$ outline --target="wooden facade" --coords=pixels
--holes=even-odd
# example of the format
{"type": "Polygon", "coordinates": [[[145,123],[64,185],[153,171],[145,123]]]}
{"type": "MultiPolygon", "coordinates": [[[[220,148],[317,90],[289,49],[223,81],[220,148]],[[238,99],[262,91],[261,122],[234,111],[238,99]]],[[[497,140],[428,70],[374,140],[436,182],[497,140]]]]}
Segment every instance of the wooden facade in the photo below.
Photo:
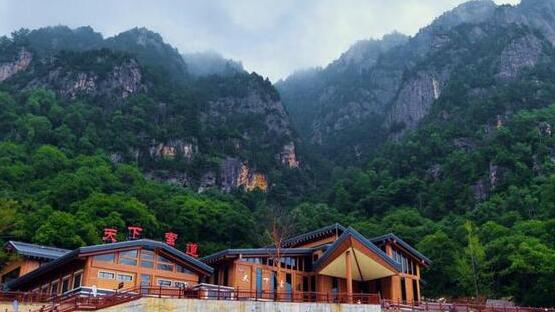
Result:
{"type": "Polygon", "coordinates": [[[65,293],[79,289],[95,289],[99,292],[112,292],[118,289],[128,289],[140,286],[154,286],[188,288],[205,281],[214,285],[231,287],[237,291],[243,291],[257,298],[272,300],[294,300],[308,294],[325,296],[328,300],[342,294],[350,298],[358,294],[379,294],[384,299],[412,302],[420,301],[421,269],[432,262],[394,234],[367,239],[354,229],[335,224],[330,226],[288,239],[279,248],[271,247],[252,249],[228,249],[200,259],[196,259],[164,243],[145,239],[78,248],[72,251],[22,243],[12,242],[12,249],[18,249],[19,257],[0,271],[3,282],[11,290],[39,292],[52,295],[65,293]]]}
{"type": "MultiPolygon", "coordinates": [[[[212,269],[199,261],[163,243],[147,240],[136,240],[127,242],[99,245],[80,248],[70,252],[29,272],[20,275],[20,277],[6,284],[12,290],[38,292],[53,295],[66,293],[78,289],[95,289],[99,292],[112,292],[118,289],[129,288],[140,286],[156,286],[186,288],[197,284],[212,273],[212,269]]],[[[23,268],[30,266],[34,260],[26,258],[6,266],[10,268],[16,266],[23,268]]]]}
{"type": "Polygon", "coordinates": [[[256,249],[230,249],[201,259],[215,269],[209,281],[214,284],[233,287],[239,290],[254,292],[261,297],[271,297],[275,293],[298,296],[303,293],[344,294],[378,293],[385,299],[413,302],[420,301],[420,271],[423,266],[429,265],[430,261],[392,233],[369,241],[353,229],[347,229],[339,225],[335,225],[287,240],[284,247],[277,249],[272,247],[256,249]]]}

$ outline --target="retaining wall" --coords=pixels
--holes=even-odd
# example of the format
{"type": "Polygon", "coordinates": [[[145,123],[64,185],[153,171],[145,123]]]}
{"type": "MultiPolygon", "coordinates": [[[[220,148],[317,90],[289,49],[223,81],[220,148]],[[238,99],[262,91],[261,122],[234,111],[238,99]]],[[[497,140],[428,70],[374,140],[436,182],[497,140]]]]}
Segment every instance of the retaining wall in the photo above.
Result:
{"type": "Polygon", "coordinates": [[[207,300],[185,299],[143,298],[135,301],[104,309],[99,310],[103,312],[205,312],[381,312],[381,307],[378,305],[336,304],[322,303],[296,303],[274,302],[248,301],[227,301],[207,300]]]}

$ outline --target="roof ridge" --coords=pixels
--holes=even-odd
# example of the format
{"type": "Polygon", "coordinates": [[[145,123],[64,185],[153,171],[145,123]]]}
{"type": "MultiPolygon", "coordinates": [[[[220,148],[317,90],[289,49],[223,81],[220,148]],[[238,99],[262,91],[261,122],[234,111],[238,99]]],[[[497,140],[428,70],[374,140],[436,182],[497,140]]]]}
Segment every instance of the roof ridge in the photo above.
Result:
{"type": "Polygon", "coordinates": [[[345,231],[346,227],[337,222],[336,222],[314,230],[296,235],[286,239],[283,243],[284,244],[288,244],[293,242],[297,240],[301,240],[306,237],[311,235],[315,235],[319,233],[319,232],[323,232],[327,230],[335,229],[336,230],[340,230],[345,231]]]}
{"type": "Polygon", "coordinates": [[[51,250],[66,251],[68,252],[72,250],[70,249],[69,249],[57,247],[42,245],[31,243],[20,241],[11,240],[6,243],[9,244],[21,245],[32,246],[38,248],[49,249],[51,250]]]}
{"type": "Polygon", "coordinates": [[[349,226],[339,237],[326,251],[314,264],[314,268],[320,266],[326,259],[330,257],[332,252],[337,246],[341,244],[344,239],[349,235],[353,236],[362,242],[368,248],[375,252],[378,256],[398,270],[400,270],[400,263],[389,256],[368,239],[351,226],[349,226]]]}

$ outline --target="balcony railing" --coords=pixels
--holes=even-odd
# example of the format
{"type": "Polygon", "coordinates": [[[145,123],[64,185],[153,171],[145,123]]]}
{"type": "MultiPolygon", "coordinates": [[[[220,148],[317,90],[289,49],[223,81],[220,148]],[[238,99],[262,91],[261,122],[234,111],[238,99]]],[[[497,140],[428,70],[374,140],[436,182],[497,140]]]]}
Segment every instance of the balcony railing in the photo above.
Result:
{"type": "Polygon", "coordinates": [[[210,300],[254,301],[298,302],[337,303],[370,304],[380,304],[380,298],[378,294],[356,293],[352,294],[342,293],[291,291],[293,292],[257,291],[243,290],[226,287],[210,286],[212,287],[199,287],[195,289],[188,289],[170,288],[151,286],[143,286],[134,291],[140,292],[142,296],[174,298],[184,298],[210,300]]]}

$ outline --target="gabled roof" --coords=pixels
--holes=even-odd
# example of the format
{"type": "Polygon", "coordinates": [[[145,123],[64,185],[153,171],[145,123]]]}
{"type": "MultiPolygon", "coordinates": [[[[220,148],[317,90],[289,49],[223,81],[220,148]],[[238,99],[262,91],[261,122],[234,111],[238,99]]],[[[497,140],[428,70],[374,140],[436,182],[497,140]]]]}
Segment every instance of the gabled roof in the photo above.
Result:
{"type": "Polygon", "coordinates": [[[327,226],[307,233],[301,234],[285,240],[283,243],[283,247],[289,247],[318,238],[324,236],[335,233],[339,235],[344,232],[346,228],[340,224],[336,223],[327,226]]]}
{"type": "Polygon", "coordinates": [[[38,245],[16,241],[9,241],[3,246],[8,250],[14,251],[22,256],[32,258],[49,261],[54,260],[67,253],[71,251],[66,249],[38,245]]]}
{"type": "Polygon", "coordinates": [[[94,253],[100,253],[104,251],[110,251],[120,249],[135,247],[140,247],[151,250],[156,249],[160,249],[191,265],[195,270],[204,274],[208,275],[213,273],[213,268],[202,262],[162,242],[146,239],[141,239],[129,241],[83,247],[78,248],[68,252],[53,261],[48,263],[29,273],[24,275],[17,279],[12,281],[7,284],[8,289],[16,289],[21,285],[34,279],[43,274],[45,274],[55,270],[61,266],[66,264],[78,258],[79,256],[94,253]]]}
{"type": "MultiPolygon", "coordinates": [[[[254,248],[252,249],[227,249],[202,258],[200,260],[205,263],[214,263],[221,260],[225,258],[236,258],[240,256],[274,256],[277,252],[277,248],[254,248]]],[[[300,255],[305,256],[305,255],[309,256],[315,251],[325,247],[321,246],[316,248],[280,248],[279,253],[283,256],[298,256],[300,255]]]]}
{"type": "Polygon", "coordinates": [[[384,252],[379,248],[358,232],[350,226],[341,235],[326,251],[314,264],[315,271],[319,269],[331,256],[336,249],[346,240],[352,237],[359,241],[362,245],[370,250],[378,256],[382,260],[393,267],[398,271],[401,271],[401,264],[391,258],[384,252]]]}
{"type": "Polygon", "coordinates": [[[396,243],[402,247],[413,256],[422,261],[427,265],[431,265],[432,261],[414,248],[399,237],[392,233],[388,233],[390,234],[387,234],[372,238],[370,240],[372,243],[377,244],[383,243],[389,240],[396,242],[396,243]]]}

